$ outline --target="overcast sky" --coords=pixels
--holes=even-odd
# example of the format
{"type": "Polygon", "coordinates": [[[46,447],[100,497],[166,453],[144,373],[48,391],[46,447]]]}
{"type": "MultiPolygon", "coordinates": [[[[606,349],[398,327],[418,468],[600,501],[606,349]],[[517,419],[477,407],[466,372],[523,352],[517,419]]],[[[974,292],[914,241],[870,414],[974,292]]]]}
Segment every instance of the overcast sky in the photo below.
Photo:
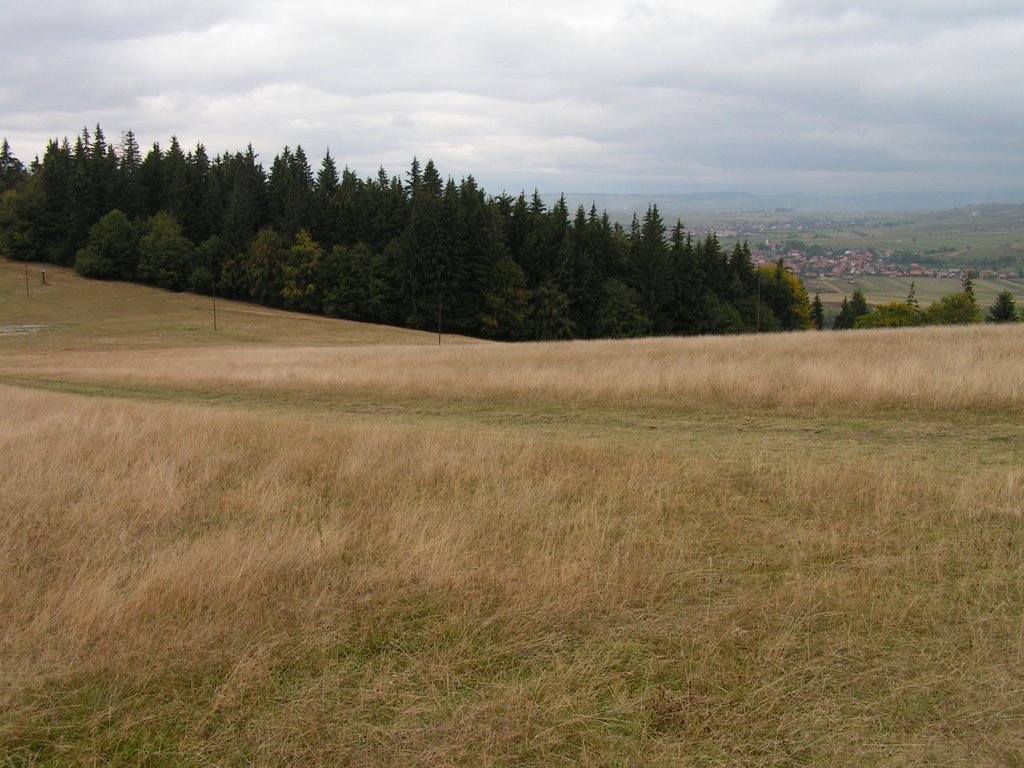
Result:
{"type": "Polygon", "coordinates": [[[282,147],[301,144],[316,165],[327,147],[339,162],[368,177],[381,167],[404,174],[413,156],[434,159],[444,176],[474,175],[487,191],[679,193],[729,189],[762,192],[970,191],[995,201],[1024,203],[1024,3],[1018,0],[678,0],[674,2],[602,2],[574,0],[519,0],[515,2],[350,0],[186,0],[156,5],[120,0],[28,0],[6,6],[0,89],[0,131],[25,163],[44,150],[48,138],[71,136],[100,122],[111,142],[132,128],[144,149],[175,134],[187,149],[202,141],[211,155],[252,144],[266,167],[282,147]]]}

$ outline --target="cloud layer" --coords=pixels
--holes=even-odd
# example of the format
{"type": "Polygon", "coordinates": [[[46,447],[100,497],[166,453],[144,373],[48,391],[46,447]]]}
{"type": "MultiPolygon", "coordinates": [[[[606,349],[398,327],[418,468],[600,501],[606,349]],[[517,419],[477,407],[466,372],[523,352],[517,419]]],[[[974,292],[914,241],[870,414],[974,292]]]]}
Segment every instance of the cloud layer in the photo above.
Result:
{"type": "Polygon", "coordinates": [[[402,172],[414,155],[433,158],[446,175],[474,174],[489,191],[528,189],[609,192],[684,192],[731,188],[763,192],[831,192],[963,190],[1019,202],[1024,196],[1024,109],[1020,55],[1024,47],[1024,8],[1010,0],[741,0],[603,3],[522,1],[502,6],[465,1],[356,3],[343,0],[180,2],[164,9],[113,0],[72,3],[43,0],[5,10],[8,34],[1,57],[6,75],[0,86],[0,131],[24,160],[42,151],[47,140],[101,122],[110,137],[131,127],[144,145],[176,135],[187,146],[202,140],[212,154],[253,144],[266,163],[284,146],[301,144],[314,159],[328,147],[339,161],[368,176],[379,166],[402,172]]]}

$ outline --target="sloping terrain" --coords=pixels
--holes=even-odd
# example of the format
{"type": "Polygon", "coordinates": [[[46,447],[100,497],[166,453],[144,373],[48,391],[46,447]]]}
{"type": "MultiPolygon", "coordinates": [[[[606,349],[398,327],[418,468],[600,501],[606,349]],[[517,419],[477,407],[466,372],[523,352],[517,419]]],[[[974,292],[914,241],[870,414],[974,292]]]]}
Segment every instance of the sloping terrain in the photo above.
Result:
{"type": "Polygon", "coordinates": [[[0,765],[934,765],[1014,765],[1024,762],[1024,367],[1021,327],[931,328],[902,331],[550,344],[437,344],[438,337],[226,304],[224,330],[213,331],[206,299],[55,275],[49,292],[28,299],[10,287],[20,265],[4,265],[0,325],[49,327],[0,337],[0,730],[0,765]]]}

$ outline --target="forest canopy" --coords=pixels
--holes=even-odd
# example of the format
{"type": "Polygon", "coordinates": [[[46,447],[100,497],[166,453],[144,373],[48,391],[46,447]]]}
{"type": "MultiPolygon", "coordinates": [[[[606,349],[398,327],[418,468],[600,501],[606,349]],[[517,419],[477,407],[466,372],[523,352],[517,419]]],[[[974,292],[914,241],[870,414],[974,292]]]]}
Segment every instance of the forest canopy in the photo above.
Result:
{"type": "Polygon", "coordinates": [[[537,340],[675,334],[743,333],[758,330],[798,330],[812,327],[812,310],[802,283],[780,263],[756,268],[745,243],[726,251],[712,232],[698,238],[678,221],[670,230],[653,204],[626,229],[593,206],[570,211],[563,196],[549,208],[538,194],[488,195],[472,177],[443,178],[433,162],[413,160],[404,176],[391,176],[382,168],[366,179],[338,164],[328,151],[315,174],[302,147],[284,148],[265,170],[252,148],[210,157],[202,143],[186,151],[175,138],[142,152],[131,130],[114,146],[98,125],[71,140],[50,140],[42,156],[25,168],[4,139],[0,161],[0,250],[7,258],[70,265],[88,278],[136,280],[169,289],[211,293],[286,309],[423,329],[436,329],[440,320],[444,331],[504,340],[537,340]]]}

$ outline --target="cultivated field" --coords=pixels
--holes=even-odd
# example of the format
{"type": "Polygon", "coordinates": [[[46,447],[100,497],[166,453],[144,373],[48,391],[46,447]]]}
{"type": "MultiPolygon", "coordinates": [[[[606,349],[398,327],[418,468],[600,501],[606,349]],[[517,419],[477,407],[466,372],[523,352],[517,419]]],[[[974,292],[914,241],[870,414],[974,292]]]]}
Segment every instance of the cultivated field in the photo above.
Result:
{"type": "MultiPolygon", "coordinates": [[[[925,308],[945,295],[962,291],[961,280],[946,278],[896,278],[880,276],[859,275],[854,277],[811,279],[803,281],[810,296],[818,294],[825,305],[839,306],[844,297],[851,297],[855,289],[860,289],[870,305],[905,301],[913,283],[916,299],[921,307],[925,308]]],[[[1024,279],[999,279],[974,279],[974,291],[977,303],[984,317],[1000,292],[1009,291],[1019,305],[1024,301],[1024,279]]]]}
{"type": "Polygon", "coordinates": [[[0,739],[0,765],[884,765],[1022,765],[1024,753],[1024,327],[935,328],[720,339],[494,345],[332,321],[224,304],[224,325],[215,333],[203,325],[206,300],[54,274],[48,300],[25,298],[21,267],[0,262],[0,326],[23,329],[0,336],[0,739]]]}
{"type": "MultiPolygon", "coordinates": [[[[936,211],[842,214],[786,213],[746,214],[683,218],[692,226],[713,228],[720,232],[739,232],[753,244],[768,239],[775,241],[798,241],[836,251],[872,248],[913,253],[915,257],[908,260],[962,268],[1019,270],[1024,268],[1024,205],[975,205],[967,207],[936,211]]],[[[734,236],[724,238],[730,245],[734,236]]]]}

